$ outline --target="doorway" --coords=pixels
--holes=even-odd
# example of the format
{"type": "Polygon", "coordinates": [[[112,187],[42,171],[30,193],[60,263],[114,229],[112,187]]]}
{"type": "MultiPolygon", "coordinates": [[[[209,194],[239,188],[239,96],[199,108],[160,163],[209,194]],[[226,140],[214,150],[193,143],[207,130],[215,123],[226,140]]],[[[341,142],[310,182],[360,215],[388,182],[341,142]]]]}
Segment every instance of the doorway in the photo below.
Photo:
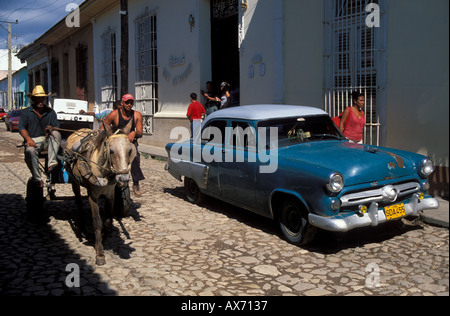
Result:
{"type": "Polygon", "coordinates": [[[240,63],[238,43],[238,28],[239,20],[238,1],[211,0],[211,33],[212,79],[216,88],[220,91],[219,86],[223,81],[228,82],[231,86],[231,99],[232,106],[239,105],[240,75],[240,63]]]}

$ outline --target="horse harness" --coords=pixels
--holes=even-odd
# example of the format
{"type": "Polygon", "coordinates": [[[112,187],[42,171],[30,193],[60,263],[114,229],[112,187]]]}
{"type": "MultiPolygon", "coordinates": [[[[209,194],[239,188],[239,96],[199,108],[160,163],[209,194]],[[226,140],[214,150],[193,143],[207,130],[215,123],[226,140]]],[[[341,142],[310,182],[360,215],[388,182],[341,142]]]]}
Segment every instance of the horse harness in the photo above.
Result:
{"type": "MultiPolygon", "coordinates": [[[[91,160],[91,156],[95,149],[95,140],[99,135],[99,131],[91,132],[80,140],[80,144],[77,149],[70,149],[65,152],[66,156],[64,160],[72,166],[79,160],[84,161],[89,166],[90,163],[93,163],[97,165],[97,167],[114,175],[118,174],[118,172],[111,163],[110,142],[111,140],[117,138],[129,138],[124,134],[119,134],[120,130],[117,130],[114,134],[106,138],[106,143],[103,150],[102,157],[104,157],[107,164],[101,165],[91,160]]],[[[127,172],[129,172],[131,168],[131,161],[128,166],[127,172]]]]}
{"type": "MultiPolygon", "coordinates": [[[[119,138],[126,138],[128,141],[128,136],[125,134],[119,134],[120,130],[117,130],[113,135],[109,136],[106,140],[106,145],[104,149],[104,156],[106,153],[106,161],[109,162],[109,170],[113,172],[115,174],[119,174],[119,173],[114,167],[112,164],[111,157],[110,142],[112,139],[119,138]]],[[[131,169],[132,161],[130,160],[127,168],[126,173],[129,173],[131,169]]]]}

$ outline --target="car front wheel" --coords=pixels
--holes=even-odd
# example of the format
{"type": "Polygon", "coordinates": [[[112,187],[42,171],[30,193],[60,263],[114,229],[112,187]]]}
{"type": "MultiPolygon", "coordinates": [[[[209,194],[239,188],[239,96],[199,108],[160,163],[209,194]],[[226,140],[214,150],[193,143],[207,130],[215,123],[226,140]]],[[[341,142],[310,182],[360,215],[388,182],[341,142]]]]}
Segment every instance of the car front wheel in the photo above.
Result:
{"type": "Polygon", "coordinates": [[[317,228],[309,224],[307,217],[307,212],[300,207],[299,203],[291,199],[289,199],[281,203],[279,210],[279,219],[281,230],[286,239],[290,242],[294,244],[301,245],[305,245],[313,240],[317,232],[317,228]]]}

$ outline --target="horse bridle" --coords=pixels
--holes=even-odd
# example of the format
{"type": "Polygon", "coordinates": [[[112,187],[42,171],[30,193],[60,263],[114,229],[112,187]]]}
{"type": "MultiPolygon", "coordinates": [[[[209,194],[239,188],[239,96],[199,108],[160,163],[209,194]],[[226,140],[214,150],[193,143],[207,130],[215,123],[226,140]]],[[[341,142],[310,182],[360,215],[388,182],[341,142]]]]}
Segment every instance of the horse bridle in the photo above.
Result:
{"type": "Polygon", "coordinates": [[[125,134],[117,134],[121,131],[119,129],[116,133],[110,136],[106,139],[106,145],[104,150],[104,154],[106,154],[106,160],[109,164],[109,169],[112,173],[116,175],[119,174],[126,174],[130,172],[131,168],[132,161],[129,162],[128,167],[126,172],[119,173],[114,167],[112,164],[110,152],[110,142],[112,139],[119,138],[127,138],[128,141],[128,136],[125,134]]]}

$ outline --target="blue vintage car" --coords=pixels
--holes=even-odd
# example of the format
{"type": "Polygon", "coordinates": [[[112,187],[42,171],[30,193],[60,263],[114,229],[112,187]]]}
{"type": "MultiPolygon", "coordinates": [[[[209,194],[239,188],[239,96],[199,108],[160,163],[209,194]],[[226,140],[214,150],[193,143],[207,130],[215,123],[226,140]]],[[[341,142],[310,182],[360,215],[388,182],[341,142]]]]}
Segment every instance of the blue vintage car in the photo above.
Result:
{"type": "Polygon", "coordinates": [[[394,149],[351,143],[344,137],[326,112],[316,108],[284,105],[251,105],[217,111],[209,116],[202,125],[201,132],[189,141],[174,143],[166,146],[169,157],[166,169],[176,178],[184,183],[188,200],[198,204],[205,194],[278,221],[284,235],[290,242],[303,245],[311,241],[318,229],[339,232],[345,232],[358,227],[375,226],[409,216],[417,216],[420,211],[439,207],[438,201],[428,194],[429,184],[427,178],[434,170],[433,162],[428,158],[418,154],[394,149]]]}

